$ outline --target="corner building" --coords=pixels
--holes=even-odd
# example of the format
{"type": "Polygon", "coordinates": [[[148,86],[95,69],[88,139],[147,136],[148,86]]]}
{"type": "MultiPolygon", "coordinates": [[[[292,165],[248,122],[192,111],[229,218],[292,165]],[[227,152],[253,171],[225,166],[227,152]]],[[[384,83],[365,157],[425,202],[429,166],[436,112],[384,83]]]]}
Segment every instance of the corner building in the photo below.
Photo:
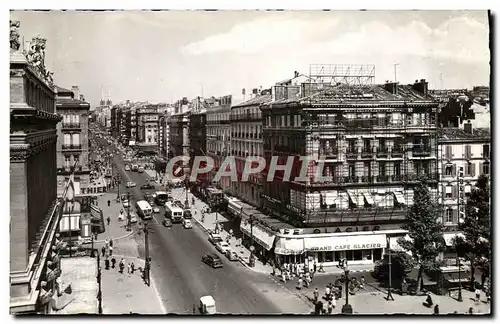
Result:
{"type": "Polygon", "coordinates": [[[275,242],[275,255],[282,262],[322,262],[325,266],[332,265],[345,258],[352,264],[369,264],[381,259],[388,240],[392,249],[398,249],[396,238],[407,234],[401,228],[406,214],[413,203],[413,189],[420,178],[425,178],[431,186],[432,195],[437,195],[437,133],[436,120],[438,104],[427,93],[427,82],[422,80],[411,85],[392,83],[381,85],[368,85],[309,83],[294,85],[279,84],[273,88],[271,101],[262,105],[264,153],[267,165],[261,176],[267,180],[271,156],[279,156],[279,164],[285,164],[288,156],[294,156],[294,161],[290,181],[283,181],[283,172],[276,172],[273,182],[264,181],[263,203],[266,212],[292,225],[296,229],[280,229],[275,242]],[[307,181],[296,181],[302,166],[299,156],[308,156],[307,181]],[[322,180],[314,173],[318,170],[330,180],[322,180]]]}

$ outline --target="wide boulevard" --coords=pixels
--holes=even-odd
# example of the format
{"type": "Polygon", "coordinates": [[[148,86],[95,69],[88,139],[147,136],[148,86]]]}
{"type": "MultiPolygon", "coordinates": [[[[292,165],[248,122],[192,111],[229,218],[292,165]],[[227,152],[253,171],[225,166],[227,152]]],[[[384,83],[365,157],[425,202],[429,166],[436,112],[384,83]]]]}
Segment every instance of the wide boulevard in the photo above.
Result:
{"type": "MultiPolygon", "coordinates": [[[[155,284],[166,309],[168,313],[191,314],[198,306],[200,297],[206,295],[212,295],[216,301],[218,313],[245,314],[265,314],[306,313],[310,311],[309,307],[295,296],[277,285],[269,277],[264,274],[253,272],[238,262],[231,262],[222,256],[224,268],[214,269],[201,262],[201,258],[204,253],[211,252],[218,253],[208,241],[206,235],[199,226],[194,225],[192,229],[185,229],[178,223],[169,229],[161,225],[164,211],[162,207],[160,214],[155,214],[155,219],[149,222],[150,236],[150,255],[152,259],[152,273],[155,284]]],[[[113,160],[120,173],[121,179],[120,193],[130,192],[131,198],[134,202],[144,196],[139,187],[146,182],[147,177],[146,173],[128,172],[124,170],[125,164],[120,154],[114,154],[113,160]],[[128,181],[133,181],[138,185],[134,188],[126,189],[124,184],[128,181]]],[[[98,143],[105,147],[109,145],[102,139],[98,143]]],[[[140,248],[140,253],[144,254],[144,249],[140,248]]]]}

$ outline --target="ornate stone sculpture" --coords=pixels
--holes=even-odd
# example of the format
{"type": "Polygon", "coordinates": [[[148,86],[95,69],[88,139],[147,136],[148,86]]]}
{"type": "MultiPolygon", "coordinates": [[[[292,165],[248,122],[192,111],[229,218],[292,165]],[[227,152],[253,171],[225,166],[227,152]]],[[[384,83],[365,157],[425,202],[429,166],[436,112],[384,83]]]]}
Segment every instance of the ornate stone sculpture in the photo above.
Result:
{"type": "Polygon", "coordinates": [[[45,55],[46,39],[39,36],[35,36],[30,43],[29,50],[25,54],[29,64],[30,64],[43,80],[45,80],[49,85],[53,86],[53,73],[47,70],[45,66],[45,55]]]}
{"type": "Polygon", "coordinates": [[[19,34],[18,29],[20,26],[20,21],[10,20],[10,48],[16,50],[16,51],[19,50],[21,43],[20,45],[19,38],[19,34]]]}

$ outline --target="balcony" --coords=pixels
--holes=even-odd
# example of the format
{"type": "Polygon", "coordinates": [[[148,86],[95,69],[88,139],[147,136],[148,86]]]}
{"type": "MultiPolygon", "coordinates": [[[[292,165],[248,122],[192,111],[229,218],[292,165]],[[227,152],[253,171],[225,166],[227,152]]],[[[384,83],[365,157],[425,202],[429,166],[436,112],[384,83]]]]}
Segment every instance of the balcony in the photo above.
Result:
{"type": "Polygon", "coordinates": [[[403,150],[400,148],[393,148],[391,151],[391,156],[394,157],[403,157],[403,150]]]}
{"type": "Polygon", "coordinates": [[[231,115],[230,117],[230,121],[261,121],[262,119],[261,114],[257,113],[246,113],[248,114],[235,115],[231,115]]]}
{"type": "Polygon", "coordinates": [[[319,156],[323,156],[327,159],[337,159],[339,151],[339,149],[337,148],[331,148],[329,149],[320,149],[319,154],[321,155],[319,156]]]}
{"type": "Polygon", "coordinates": [[[80,144],[63,144],[62,146],[62,150],[65,151],[78,151],[82,150],[82,145],[80,144]]]}
{"type": "Polygon", "coordinates": [[[361,152],[362,159],[363,158],[371,158],[373,155],[374,154],[372,149],[370,148],[364,148],[361,152]]]}
{"type": "Polygon", "coordinates": [[[401,221],[405,219],[406,211],[405,207],[394,207],[390,208],[362,208],[344,209],[346,210],[331,208],[333,209],[308,210],[303,214],[301,215],[305,221],[307,223],[311,226],[324,226],[325,224],[339,225],[339,223],[375,222],[380,221],[401,221]]]}
{"type": "Polygon", "coordinates": [[[431,154],[431,148],[427,146],[428,147],[420,148],[414,148],[412,152],[413,152],[413,156],[418,157],[423,157],[430,156],[431,154]]]}
{"type": "Polygon", "coordinates": [[[358,150],[356,149],[348,149],[346,152],[346,157],[349,159],[356,159],[358,155],[358,150]]]}
{"type": "Polygon", "coordinates": [[[382,147],[378,147],[376,151],[377,151],[377,157],[387,157],[389,152],[388,147],[382,146],[384,147],[380,146],[382,147]]]}
{"type": "Polygon", "coordinates": [[[392,175],[392,181],[396,181],[399,182],[404,180],[404,176],[400,174],[398,175],[392,175]]]}
{"type": "Polygon", "coordinates": [[[378,175],[377,178],[377,182],[389,182],[389,176],[387,175],[378,175]]]}
{"type": "Polygon", "coordinates": [[[354,183],[358,183],[359,181],[359,177],[357,176],[345,176],[347,177],[343,177],[343,183],[349,184],[354,183]]]}
{"type": "Polygon", "coordinates": [[[369,183],[373,182],[374,178],[374,177],[370,175],[368,176],[362,176],[361,178],[361,182],[365,183],[369,183]]]}
{"type": "Polygon", "coordinates": [[[81,123],[62,123],[61,129],[64,130],[74,130],[81,129],[81,123]]]}

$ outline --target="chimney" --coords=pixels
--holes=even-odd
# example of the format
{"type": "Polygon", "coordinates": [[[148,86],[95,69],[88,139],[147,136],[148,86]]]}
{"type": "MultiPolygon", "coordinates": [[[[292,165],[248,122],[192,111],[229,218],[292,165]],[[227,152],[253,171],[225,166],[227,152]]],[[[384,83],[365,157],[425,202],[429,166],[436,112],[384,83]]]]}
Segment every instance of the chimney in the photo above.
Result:
{"type": "Polygon", "coordinates": [[[398,83],[396,82],[392,82],[386,81],[385,86],[384,85],[385,90],[386,90],[392,94],[398,94],[398,83]]]}
{"type": "Polygon", "coordinates": [[[420,81],[416,80],[413,86],[413,89],[421,93],[421,94],[426,95],[428,94],[428,81],[427,83],[426,79],[421,79],[420,81]]]}
{"type": "Polygon", "coordinates": [[[72,89],[73,94],[73,98],[78,99],[80,98],[79,87],[77,86],[72,86],[71,91],[72,89]]]}
{"type": "Polygon", "coordinates": [[[299,72],[298,71],[294,71],[294,78],[300,77],[299,76],[299,72]]]}
{"type": "Polygon", "coordinates": [[[470,120],[468,120],[468,122],[464,124],[464,131],[467,133],[472,135],[473,133],[473,128],[470,120]]]}
{"type": "Polygon", "coordinates": [[[84,95],[82,94],[79,95],[79,100],[84,101],[85,101],[84,95]]]}

